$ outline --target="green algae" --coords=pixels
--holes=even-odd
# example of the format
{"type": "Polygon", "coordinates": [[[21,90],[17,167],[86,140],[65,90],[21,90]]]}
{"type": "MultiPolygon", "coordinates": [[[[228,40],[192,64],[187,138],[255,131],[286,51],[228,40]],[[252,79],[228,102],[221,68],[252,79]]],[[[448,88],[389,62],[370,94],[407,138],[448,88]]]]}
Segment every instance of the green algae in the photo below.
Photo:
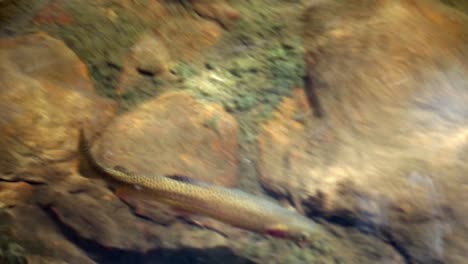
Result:
{"type": "Polygon", "coordinates": [[[184,61],[179,61],[171,70],[171,72],[176,76],[177,76],[179,81],[183,81],[187,79],[189,79],[197,75],[198,71],[193,65],[188,62],[184,61]]]}
{"type": "MultiPolygon", "coordinates": [[[[177,83],[172,84],[173,88],[188,90],[201,99],[222,104],[228,112],[237,113],[256,111],[264,112],[257,115],[260,120],[265,120],[283,96],[289,95],[292,87],[300,85],[304,71],[302,43],[299,36],[294,32],[290,32],[280,10],[282,6],[271,6],[263,2],[254,2],[253,6],[242,3],[232,3],[242,14],[240,20],[225,36],[221,43],[201,56],[200,61],[196,63],[180,61],[170,70],[177,78],[177,83]],[[217,85],[211,90],[218,90],[214,93],[199,90],[196,86],[201,86],[194,78],[198,77],[201,71],[211,71],[216,72],[229,80],[227,85],[217,85]]],[[[125,7],[116,0],[108,0],[98,4],[93,1],[81,1],[74,0],[64,2],[63,7],[74,23],[64,25],[56,24],[35,25],[34,30],[46,31],[53,36],[63,40],[86,64],[99,94],[119,100],[124,109],[128,109],[151,96],[155,96],[161,91],[159,81],[149,80],[144,83],[137,83],[141,88],[121,96],[117,95],[116,90],[123,67],[123,60],[131,47],[142,33],[158,27],[157,21],[148,22],[137,13],[125,7]],[[116,16],[108,17],[103,10],[111,10],[116,16]]],[[[196,17],[189,1],[163,2],[171,13],[178,12],[182,9],[196,17]]],[[[136,0],[131,4],[138,6],[149,4],[148,0],[136,0]]]]}
{"type": "MultiPolygon", "coordinates": [[[[231,4],[241,12],[241,18],[215,47],[207,52],[199,65],[205,66],[204,73],[191,76],[182,82],[183,89],[187,89],[197,98],[221,104],[229,112],[236,116],[240,125],[242,134],[241,141],[253,144],[260,129],[259,124],[271,118],[273,112],[283,97],[291,95],[292,88],[302,87],[303,78],[305,74],[304,53],[301,24],[292,24],[282,16],[286,15],[282,11],[285,5],[280,3],[274,4],[258,1],[248,5],[237,2],[231,4]]],[[[298,20],[301,8],[297,8],[291,20],[298,20]]],[[[198,67],[195,63],[193,67],[198,67]]]]}
{"type": "Polygon", "coordinates": [[[129,89],[127,89],[119,96],[115,99],[119,102],[119,107],[121,111],[128,111],[134,108],[143,102],[153,98],[165,91],[166,89],[167,82],[162,79],[158,77],[149,77],[139,81],[129,89]]]}
{"type": "MultiPolygon", "coordinates": [[[[96,1],[82,1],[73,0],[63,2],[63,7],[69,16],[73,19],[73,23],[65,25],[55,24],[36,25],[36,29],[45,31],[57,38],[64,40],[67,45],[80,57],[87,66],[98,92],[102,95],[109,97],[116,97],[115,90],[118,84],[118,80],[123,66],[123,59],[132,45],[142,33],[146,31],[150,26],[138,13],[129,11],[117,1],[113,0],[109,0],[97,6],[96,1]],[[112,10],[113,16],[104,15],[105,8],[112,10]]],[[[144,0],[134,1],[134,2],[141,5],[148,2],[144,0]]]]}

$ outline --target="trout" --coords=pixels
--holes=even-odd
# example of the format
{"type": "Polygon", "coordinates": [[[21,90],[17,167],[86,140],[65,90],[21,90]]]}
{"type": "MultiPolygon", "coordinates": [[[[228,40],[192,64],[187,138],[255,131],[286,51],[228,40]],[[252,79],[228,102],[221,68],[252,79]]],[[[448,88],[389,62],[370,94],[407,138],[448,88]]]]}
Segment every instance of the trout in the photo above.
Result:
{"type": "Polygon", "coordinates": [[[103,164],[93,157],[83,131],[80,131],[80,151],[89,164],[97,171],[106,175],[119,182],[127,184],[146,197],[150,197],[176,210],[198,215],[207,216],[235,227],[274,237],[292,240],[301,247],[311,240],[313,235],[318,233],[322,230],[314,221],[300,214],[279,205],[271,199],[261,198],[234,188],[227,188],[193,180],[183,176],[146,175],[129,172],[120,166],[112,168],[103,164]]]}

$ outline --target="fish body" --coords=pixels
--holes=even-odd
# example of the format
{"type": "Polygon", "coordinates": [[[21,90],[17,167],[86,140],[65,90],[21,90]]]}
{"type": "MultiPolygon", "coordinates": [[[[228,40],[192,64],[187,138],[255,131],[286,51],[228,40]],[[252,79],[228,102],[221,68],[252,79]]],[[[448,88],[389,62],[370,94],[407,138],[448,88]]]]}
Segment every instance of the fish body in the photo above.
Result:
{"type": "MultiPolygon", "coordinates": [[[[320,227],[310,219],[295,212],[280,206],[272,200],[263,198],[235,189],[212,185],[207,183],[188,180],[183,180],[178,176],[173,178],[161,175],[146,175],[131,173],[122,168],[109,168],[92,157],[87,145],[81,148],[86,158],[94,168],[120,182],[128,184],[142,194],[147,195],[177,210],[210,217],[236,227],[259,233],[293,240],[299,243],[306,241],[312,235],[320,231],[320,227]]],[[[80,142],[86,142],[82,131],[80,142]]]]}

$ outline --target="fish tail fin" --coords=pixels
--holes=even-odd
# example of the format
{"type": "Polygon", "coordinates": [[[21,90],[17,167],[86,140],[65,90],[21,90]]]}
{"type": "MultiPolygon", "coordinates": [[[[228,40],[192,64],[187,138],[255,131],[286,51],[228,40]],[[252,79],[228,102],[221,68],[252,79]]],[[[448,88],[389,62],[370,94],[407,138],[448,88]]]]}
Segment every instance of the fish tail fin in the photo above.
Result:
{"type": "Polygon", "coordinates": [[[81,126],[79,130],[78,151],[78,172],[83,176],[90,178],[103,178],[99,176],[100,168],[91,153],[91,146],[89,142],[86,137],[84,129],[81,126]]]}

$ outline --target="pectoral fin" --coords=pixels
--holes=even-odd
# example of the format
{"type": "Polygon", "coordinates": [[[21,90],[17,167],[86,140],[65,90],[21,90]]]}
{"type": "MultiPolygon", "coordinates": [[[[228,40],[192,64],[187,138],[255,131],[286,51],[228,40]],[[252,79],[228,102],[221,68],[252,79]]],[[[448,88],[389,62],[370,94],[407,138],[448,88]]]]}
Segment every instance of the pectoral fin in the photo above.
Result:
{"type": "Polygon", "coordinates": [[[266,232],[267,234],[278,238],[286,238],[288,235],[289,234],[288,229],[285,225],[279,224],[276,225],[271,227],[267,227],[266,232]]]}

